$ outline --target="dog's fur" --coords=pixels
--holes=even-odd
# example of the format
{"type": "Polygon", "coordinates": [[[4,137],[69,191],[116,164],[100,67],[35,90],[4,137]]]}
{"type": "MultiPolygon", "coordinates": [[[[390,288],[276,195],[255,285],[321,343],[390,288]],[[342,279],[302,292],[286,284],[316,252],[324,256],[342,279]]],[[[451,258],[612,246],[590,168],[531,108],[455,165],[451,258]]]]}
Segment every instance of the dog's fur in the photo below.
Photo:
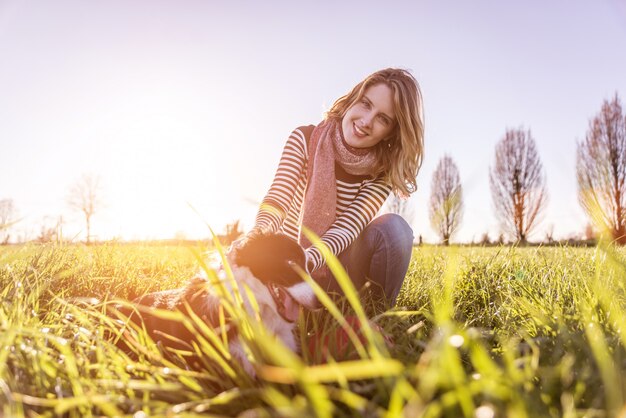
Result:
{"type": "MultiPolygon", "coordinates": [[[[237,249],[229,253],[228,257],[235,284],[243,301],[244,308],[251,318],[258,314],[266,329],[272,333],[295,352],[297,346],[293,331],[299,305],[313,310],[319,305],[309,285],[302,281],[294,266],[305,269],[305,255],[299,244],[283,234],[264,234],[248,239],[237,249]],[[248,290],[252,293],[258,307],[258,313],[253,307],[253,303],[248,296],[248,290]]],[[[223,301],[216,285],[233,294],[233,282],[227,279],[226,266],[219,264],[215,270],[220,283],[213,283],[204,275],[199,275],[182,288],[148,294],[134,301],[138,309],[130,311],[129,317],[136,323],[143,324],[152,339],[166,347],[174,349],[189,350],[197,330],[188,330],[179,320],[165,319],[154,312],[154,308],[179,311],[188,316],[194,314],[216,330],[220,328],[220,314],[228,329],[220,329],[218,334],[227,333],[229,350],[231,354],[251,376],[255,372],[244,352],[236,328],[228,323],[228,318],[224,318],[225,310],[219,310],[223,301]]]]}

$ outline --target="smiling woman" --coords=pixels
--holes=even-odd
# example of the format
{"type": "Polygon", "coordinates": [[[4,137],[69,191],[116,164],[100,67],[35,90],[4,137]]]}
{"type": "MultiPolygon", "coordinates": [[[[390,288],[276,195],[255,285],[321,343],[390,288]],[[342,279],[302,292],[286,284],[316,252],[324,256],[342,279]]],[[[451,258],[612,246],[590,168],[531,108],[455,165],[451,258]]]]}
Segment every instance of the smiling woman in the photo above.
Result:
{"type": "Polygon", "coordinates": [[[326,266],[322,250],[312,244],[307,232],[312,231],[340,260],[357,288],[368,288],[380,302],[394,303],[404,279],[411,255],[413,236],[411,228],[400,216],[390,214],[373,219],[392,190],[399,195],[406,195],[415,190],[416,176],[421,162],[423,150],[423,127],[421,94],[417,82],[407,70],[390,68],[373,73],[334,103],[323,121],[316,126],[302,126],[293,131],[286,144],[274,181],[259,210],[254,227],[248,236],[269,232],[283,232],[298,240],[306,250],[308,270],[326,291],[341,293],[341,289],[326,266]]]}

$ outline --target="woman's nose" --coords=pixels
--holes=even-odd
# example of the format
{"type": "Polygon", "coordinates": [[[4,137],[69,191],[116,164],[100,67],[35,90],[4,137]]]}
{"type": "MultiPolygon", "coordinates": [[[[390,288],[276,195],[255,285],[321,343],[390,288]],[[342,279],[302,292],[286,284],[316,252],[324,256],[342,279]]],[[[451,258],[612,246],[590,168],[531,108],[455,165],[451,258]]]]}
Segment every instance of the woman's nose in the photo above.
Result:
{"type": "Polygon", "coordinates": [[[370,127],[373,118],[371,114],[372,113],[367,113],[362,116],[361,121],[364,127],[370,127]]]}

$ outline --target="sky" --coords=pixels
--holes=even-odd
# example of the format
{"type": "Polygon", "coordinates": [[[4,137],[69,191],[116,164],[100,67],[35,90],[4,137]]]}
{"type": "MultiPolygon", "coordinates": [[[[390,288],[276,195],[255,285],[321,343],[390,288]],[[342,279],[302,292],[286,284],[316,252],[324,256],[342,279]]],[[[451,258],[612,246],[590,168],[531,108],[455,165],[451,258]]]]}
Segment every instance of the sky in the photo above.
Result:
{"type": "Polygon", "coordinates": [[[292,1],[30,0],[0,0],[0,199],[12,199],[21,219],[11,232],[14,237],[32,238],[62,215],[64,237],[83,240],[85,231],[83,217],[67,205],[68,192],[84,173],[100,177],[102,207],[92,218],[92,233],[96,239],[153,239],[180,236],[199,238],[210,236],[208,226],[221,233],[225,225],[239,219],[246,231],[252,226],[257,208],[270,185],[285,141],[295,127],[319,122],[332,103],[370,73],[389,66],[409,69],[419,82],[424,98],[425,128],[425,155],[418,177],[418,191],[411,196],[413,234],[427,242],[439,241],[427,218],[431,178],[439,159],[447,152],[459,167],[464,195],[464,217],[453,243],[479,240],[485,232],[495,238],[500,233],[489,190],[489,168],[494,165],[495,146],[508,128],[531,129],[545,170],[549,201],[532,240],[542,240],[548,230],[558,239],[582,233],[588,220],[578,203],[575,170],[576,145],[585,137],[590,119],[598,113],[603,102],[618,93],[624,105],[626,98],[626,0],[486,1],[292,1]]]}

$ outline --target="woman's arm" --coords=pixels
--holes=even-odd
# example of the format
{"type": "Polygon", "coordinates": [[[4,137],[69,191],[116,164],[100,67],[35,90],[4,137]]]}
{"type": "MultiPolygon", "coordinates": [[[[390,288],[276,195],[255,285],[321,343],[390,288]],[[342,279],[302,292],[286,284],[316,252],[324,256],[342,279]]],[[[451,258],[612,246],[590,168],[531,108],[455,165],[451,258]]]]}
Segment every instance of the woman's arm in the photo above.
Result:
{"type": "MultiPolygon", "coordinates": [[[[369,182],[365,183],[359,191],[356,197],[344,212],[335,220],[326,233],[320,238],[330,249],[332,253],[336,256],[345,250],[356,238],[361,233],[365,227],[375,216],[389,195],[392,187],[382,180],[382,177],[369,182]]],[[[319,268],[324,264],[324,260],[320,251],[312,245],[306,250],[307,256],[312,262],[309,267],[311,272],[319,268]]]]}
{"type": "Polygon", "coordinates": [[[282,155],[273,181],[267,194],[263,200],[255,219],[255,225],[250,233],[273,232],[278,231],[284,220],[295,196],[298,184],[305,168],[306,160],[306,140],[301,128],[296,128],[290,135],[284,147],[282,155]]]}

